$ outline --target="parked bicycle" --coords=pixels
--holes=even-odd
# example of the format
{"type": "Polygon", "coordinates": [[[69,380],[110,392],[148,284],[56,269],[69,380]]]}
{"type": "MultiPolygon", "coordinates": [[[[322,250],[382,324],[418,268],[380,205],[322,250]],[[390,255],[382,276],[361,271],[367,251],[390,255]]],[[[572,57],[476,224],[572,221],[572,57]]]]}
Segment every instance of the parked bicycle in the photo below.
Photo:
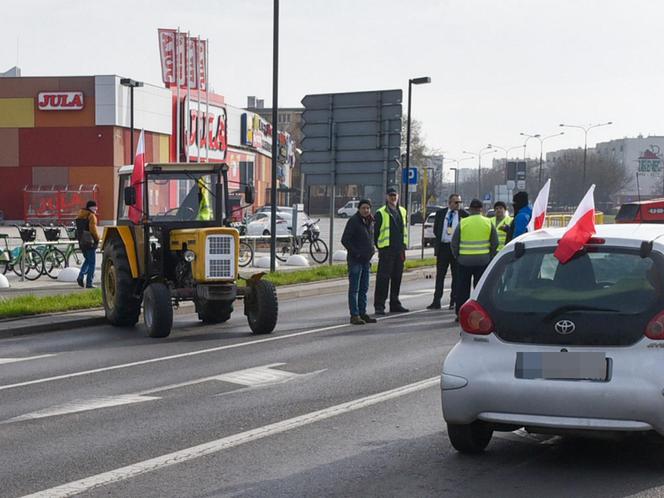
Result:
{"type": "Polygon", "coordinates": [[[240,240],[239,245],[239,267],[245,267],[250,265],[253,260],[254,256],[254,251],[251,245],[245,241],[240,240]]]}
{"type": "MultiPolygon", "coordinates": [[[[40,253],[30,246],[24,249],[23,245],[10,249],[8,241],[9,237],[7,234],[0,234],[0,239],[4,240],[5,247],[0,250],[0,270],[2,274],[6,274],[8,270],[12,270],[19,277],[23,276],[27,280],[35,280],[40,277],[44,270],[44,266],[43,259],[40,253]]],[[[33,242],[36,238],[36,229],[28,225],[22,227],[17,225],[13,225],[18,229],[22,242],[33,242]]]]}
{"type": "Polygon", "coordinates": [[[306,222],[302,225],[304,228],[302,235],[293,237],[292,242],[282,247],[281,251],[277,251],[276,256],[280,261],[285,262],[290,254],[300,254],[303,250],[305,243],[309,244],[308,251],[313,261],[320,264],[324,263],[329,256],[329,251],[325,242],[320,237],[320,232],[314,227],[319,223],[320,219],[306,222]]]}
{"type": "Polygon", "coordinates": [[[62,225],[69,240],[70,241],[65,250],[64,253],[67,260],[67,265],[72,266],[79,267],[83,264],[84,260],[83,254],[79,247],[78,242],[75,224],[69,225],[62,225]]]}
{"type": "MultiPolygon", "coordinates": [[[[64,268],[68,267],[68,259],[64,252],[52,244],[46,244],[42,246],[35,246],[35,248],[41,255],[43,259],[43,263],[44,273],[49,277],[53,279],[57,279],[58,275],[64,268]]],[[[44,233],[46,241],[51,242],[58,242],[60,239],[61,231],[60,227],[51,225],[47,227],[40,225],[44,233]]]]}

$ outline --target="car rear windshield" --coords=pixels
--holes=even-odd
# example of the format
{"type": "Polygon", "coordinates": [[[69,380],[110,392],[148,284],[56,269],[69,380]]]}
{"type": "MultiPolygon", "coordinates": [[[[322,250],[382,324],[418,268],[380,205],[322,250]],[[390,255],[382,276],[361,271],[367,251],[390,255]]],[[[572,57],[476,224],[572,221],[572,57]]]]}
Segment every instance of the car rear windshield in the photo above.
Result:
{"type": "Polygon", "coordinates": [[[574,305],[614,310],[623,313],[639,313],[651,307],[660,297],[662,276],[659,272],[659,266],[651,257],[641,258],[638,252],[626,252],[610,249],[580,254],[565,264],[560,264],[554,256],[552,248],[547,250],[528,250],[522,257],[505,262],[491,290],[491,301],[498,310],[515,312],[522,311],[549,313],[564,305],[574,305]]]}
{"type": "Polygon", "coordinates": [[[636,221],[639,210],[639,204],[623,204],[620,209],[615,218],[615,222],[625,222],[636,221]]]}

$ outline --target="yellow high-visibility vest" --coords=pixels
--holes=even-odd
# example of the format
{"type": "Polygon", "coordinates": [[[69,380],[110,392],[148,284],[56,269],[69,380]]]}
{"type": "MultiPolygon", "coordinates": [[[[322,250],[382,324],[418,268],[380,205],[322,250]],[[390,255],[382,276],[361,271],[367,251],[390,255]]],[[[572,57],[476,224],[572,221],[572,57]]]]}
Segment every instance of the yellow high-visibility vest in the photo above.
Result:
{"type": "Polygon", "coordinates": [[[196,219],[199,221],[211,221],[213,218],[213,212],[211,207],[210,196],[210,192],[206,185],[206,181],[201,178],[197,181],[201,194],[201,199],[199,205],[199,210],[196,219]]]}
{"type": "Polygon", "coordinates": [[[507,232],[499,228],[504,226],[508,226],[512,223],[512,218],[508,215],[506,215],[501,222],[497,222],[496,217],[491,218],[492,223],[496,229],[499,241],[498,250],[499,251],[504,247],[506,242],[507,232]]]}
{"type": "MultiPolygon", "coordinates": [[[[383,206],[376,211],[381,213],[381,225],[379,232],[377,246],[380,249],[389,247],[390,243],[390,219],[391,217],[386,206],[383,206]]],[[[408,245],[408,236],[407,213],[405,208],[399,206],[399,210],[403,221],[403,243],[406,248],[408,245]]]]}
{"type": "Polygon", "coordinates": [[[460,220],[460,231],[459,256],[482,255],[490,254],[490,244],[492,225],[491,220],[479,214],[469,216],[460,220]]]}

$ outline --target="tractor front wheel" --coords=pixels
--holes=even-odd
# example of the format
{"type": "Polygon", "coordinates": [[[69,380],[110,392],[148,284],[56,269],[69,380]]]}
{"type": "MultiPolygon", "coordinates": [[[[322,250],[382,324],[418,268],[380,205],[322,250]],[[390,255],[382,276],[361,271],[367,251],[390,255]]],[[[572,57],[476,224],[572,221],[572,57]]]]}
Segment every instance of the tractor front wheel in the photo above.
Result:
{"type": "Polygon", "coordinates": [[[245,299],[245,310],[250,328],[254,334],[267,334],[272,333],[276,325],[278,316],[278,303],[276,289],[273,283],[265,280],[258,280],[257,282],[249,284],[250,288],[250,292],[245,299]]]}
{"type": "Polygon", "coordinates": [[[151,284],[145,289],[143,299],[143,307],[144,321],[148,337],[161,338],[166,337],[170,334],[173,322],[173,311],[170,291],[168,287],[162,283],[156,282],[151,284]]]}

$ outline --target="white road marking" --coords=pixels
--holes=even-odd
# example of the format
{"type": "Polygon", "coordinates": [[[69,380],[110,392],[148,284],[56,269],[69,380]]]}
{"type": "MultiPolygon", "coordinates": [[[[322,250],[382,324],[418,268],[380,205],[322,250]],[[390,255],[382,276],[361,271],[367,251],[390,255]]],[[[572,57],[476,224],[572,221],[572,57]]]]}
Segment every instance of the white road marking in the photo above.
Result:
{"type": "Polygon", "coordinates": [[[100,487],[132,478],[150,472],[212,454],[247,443],[357,410],[435,386],[440,382],[440,378],[436,376],[431,378],[313,412],[247,431],[163,455],[150,459],[62,485],[25,496],[24,498],[31,498],[38,497],[43,498],[68,497],[87,492],[100,487]]]}
{"type": "Polygon", "coordinates": [[[60,416],[106,408],[162,399],[161,397],[150,395],[179,388],[211,381],[221,381],[233,383],[253,388],[288,382],[297,378],[310,376],[312,374],[299,374],[272,368],[282,366],[286,363],[276,363],[263,366],[240,370],[223,374],[201,378],[185,382],[163,386],[135,393],[94,398],[86,400],[78,400],[68,403],[47,408],[8,419],[0,422],[0,424],[4,424],[60,416]]]}
{"type": "MultiPolygon", "coordinates": [[[[176,359],[195,356],[219,351],[233,349],[257,344],[282,340],[343,328],[351,327],[353,325],[347,324],[342,324],[313,329],[300,332],[239,343],[183,353],[133,362],[77,372],[27,381],[12,384],[0,385],[0,391],[10,389],[49,382],[73,378],[87,375],[133,367],[143,365],[176,359]]],[[[423,312],[428,310],[418,310],[410,312],[378,318],[378,320],[383,320],[406,316],[423,312]]]]}
{"type": "Polygon", "coordinates": [[[29,357],[7,358],[0,358],[0,365],[13,363],[32,360],[40,359],[50,357],[56,356],[56,354],[45,354],[36,356],[29,357]]]}
{"type": "Polygon", "coordinates": [[[120,395],[95,398],[89,400],[75,401],[71,403],[56,406],[22,415],[0,422],[2,424],[39,419],[57,416],[66,415],[99,409],[137,403],[159,399],[158,397],[153,397],[134,395],[120,395]]]}

